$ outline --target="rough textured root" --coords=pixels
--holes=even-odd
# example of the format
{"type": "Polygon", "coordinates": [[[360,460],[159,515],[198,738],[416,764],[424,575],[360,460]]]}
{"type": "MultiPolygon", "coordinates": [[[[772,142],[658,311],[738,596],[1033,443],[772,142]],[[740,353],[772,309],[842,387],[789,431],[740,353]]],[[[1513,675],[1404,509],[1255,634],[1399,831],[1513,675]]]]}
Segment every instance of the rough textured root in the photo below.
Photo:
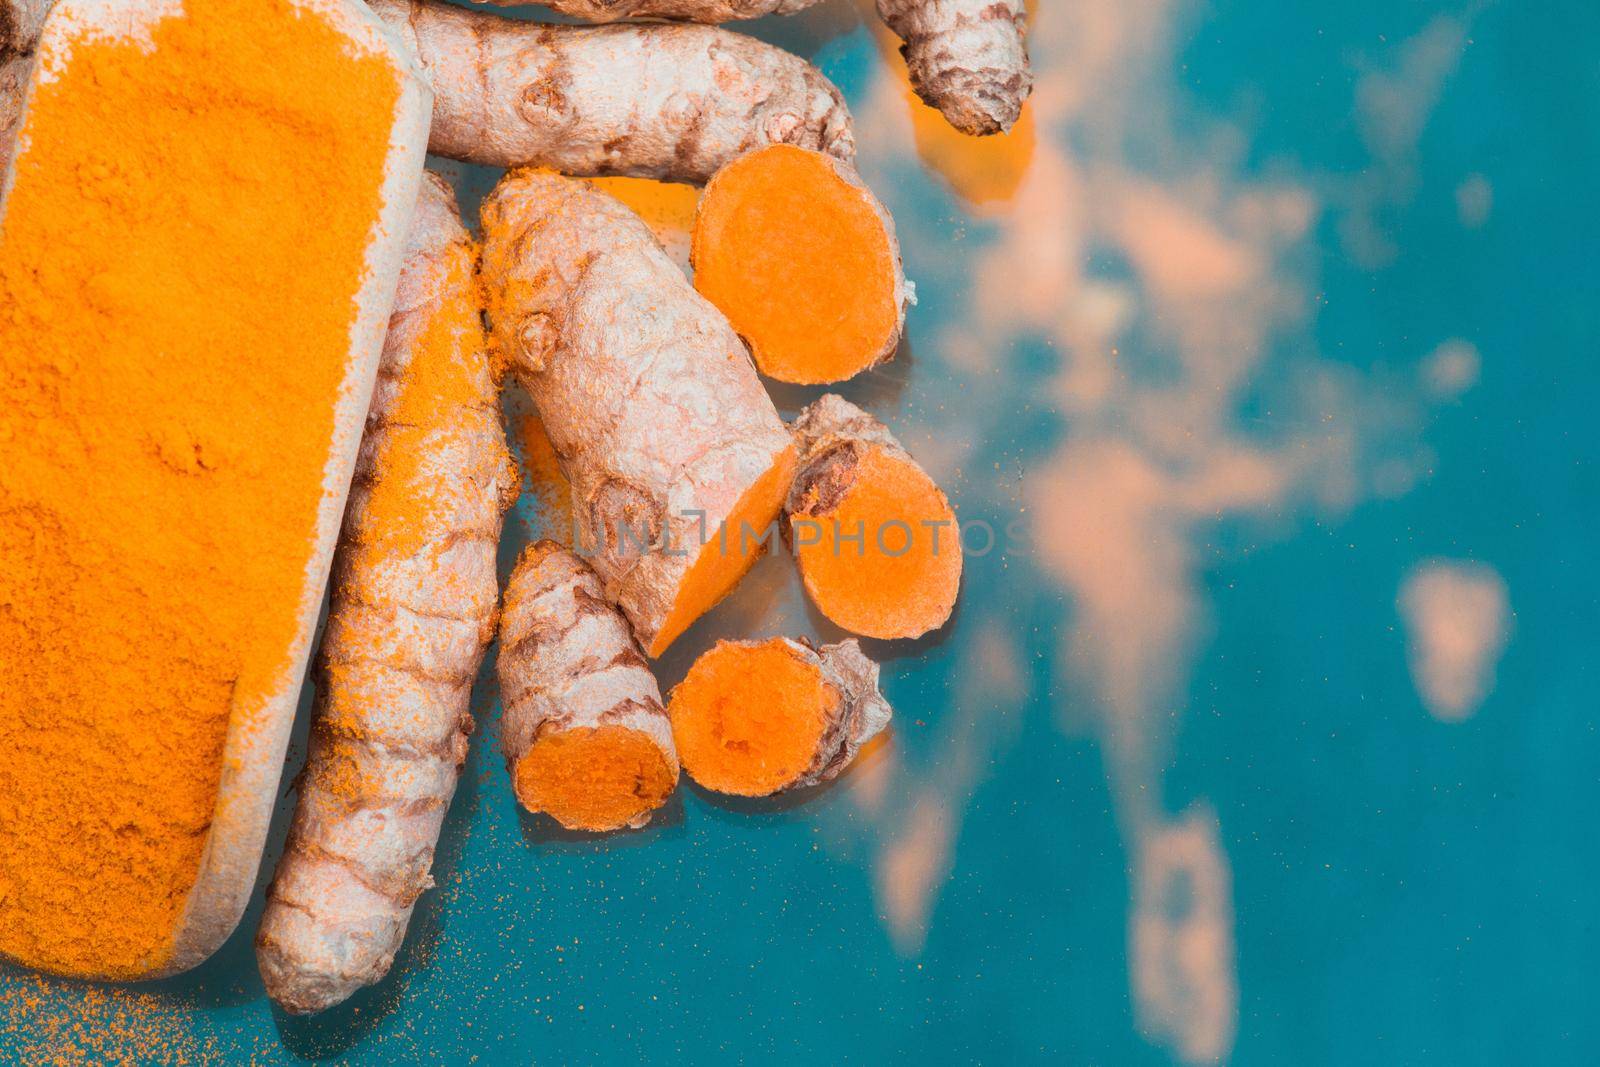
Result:
{"type": "Polygon", "coordinates": [[[504,708],[500,739],[518,799],[529,811],[544,812],[568,829],[602,832],[644,826],[677,785],[679,765],[656,680],[623,615],[605,599],[601,581],[584,559],[548,539],[530,546],[519,561],[506,591],[497,666],[504,708]]]}
{"type": "Polygon", "coordinates": [[[670,696],[669,711],[673,732],[686,772],[706,789],[735,795],[764,796],[818,784],[836,777],[855,757],[862,745],[886,728],[893,713],[878,688],[879,669],[852,639],[817,650],[808,643],[779,637],[763,642],[721,642],[698,659],[670,696]]]}
{"type": "Polygon", "coordinates": [[[851,121],[841,93],[806,61],[758,40],[711,27],[673,24],[584,27],[539,25],[454,7],[437,0],[371,0],[371,6],[415,49],[433,85],[436,103],[429,150],[449,158],[502,167],[539,166],[578,176],[623,175],[702,183],[727,161],[752,148],[771,143],[793,143],[848,159],[855,153],[851,121]]]}
{"type": "Polygon", "coordinates": [[[24,92],[31,72],[33,58],[31,54],[10,54],[0,51],[0,192],[3,192],[4,177],[14,152],[21,122],[24,92]]]}
{"type": "Polygon", "coordinates": [[[0,0],[0,190],[3,190],[4,176],[14,152],[21,122],[24,92],[32,70],[33,52],[47,14],[55,0],[0,0]]]}
{"type": "Polygon", "coordinates": [[[0,0],[0,53],[31,53],[37,43],[46,17],[55,0],[0,0]]]}
{"type": "MultiPolygon", "coordinates": [[[[662,19],[712,24],[757,18],[770,14],[787,15],[812,7],[819,0],[544,0],[544,6],[558,13],[593,23],[606,23],[632,19],[662,19]]],[[[524,0],[482,0],[500,6],[518,6],[524,0]]]]}
{"type": "Polygon", "coordinates": [[[892,357],[900,336],[908,295],[892,218],[850,166],[822,153],[777,144],[748,153],[719,170],[704,190],[696,216],[692,252],[696,288],[723,312],[749,345],[760,372],[778,380],[802,385],[839,382],[892,357]]]}
{"type": "Polygon", "coordinates": [[[588,183],[537,172],[517,172],[506,177],[483,206],[485,242],[482,269],[494,338],[532,398],[569,482],[579,551],[591,557],[609,599],[621,607],[650,656],[657,656],[691,623],[727,593],[764,549],[792,476],[795,449],[740,340],[719,312],[696,293],[635,214],[588,183]]]}
{"type": "Polygon", "coordinates": [[[941,111],[952,125],[966,134],[983,135],[1010,130],[1033,86],[1024,37],[1026,15],[1023,0],[876,0],[880,17],[904,42],[902,49],[915,90],[925,102],[941,111]]]}
{"type": "Polygon", "coordinates": [[[835,394],[826,395],[802,412],[792,428],[801,447],[796,477],[786,504],[786,537],[795,554],[808,595],[825,617],[851,632],[880,639],[915,638],[941,626],[949,618],[959,592],[963,558],[956,516],[944,494],[880,421],[835,394]]]}
{"type": "Polygon", "coordinates": [[[698,187],[681,183],[671,183],[641,178],[619,177],[589,178],[594,185],[615,198],[639,216],[669,256],[688,276],[691,272],[691,243],[695,216],[701,192],[698,187]]]}
{"type": "Polygon", "coordinates": [[[448,186],[430,174],[423,187],[335,563],[328,624],[318,658],[313,734],[290,835],[270,889],[257,940],[258,962],[270,996],[292,1013],[322,1011],[382,977],[393,963],[417,897],[429,886],[434,848],[467,751],[472,683],[496,624],[496,555],[502,512],[516,492],[516,476],[506,449],[474,279],[474,254],[448,186]]]}

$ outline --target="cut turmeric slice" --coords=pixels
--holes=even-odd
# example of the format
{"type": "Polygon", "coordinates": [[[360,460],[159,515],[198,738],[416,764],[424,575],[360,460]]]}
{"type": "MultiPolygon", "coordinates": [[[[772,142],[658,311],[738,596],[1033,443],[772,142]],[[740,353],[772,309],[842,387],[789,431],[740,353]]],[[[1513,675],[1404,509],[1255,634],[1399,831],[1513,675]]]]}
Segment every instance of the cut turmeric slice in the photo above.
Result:
{"type": "Polygon", "coordinates": [[[908,295],[895,230],[889,214],[847,164],[821,153],[789,145],[772,145],[749,153],[723,166],[706,186],[697,212],[691,252],[696,288],[724,313],[749,346],[759,371],[776,380],[800,384],[824,384],[845,380],[892,357],[900,335],[908,295]]]}
{"type": "Polygon", "coordinates": [[[807,408],[793,426],[801,447],[799,470],[788,500],[786,536],[795,555],[810,599],[827,618],[852,633],[880,639],[915,638],[938,628],[949,618],[959,592],[963,553],[955,514],[946,496],[878,419],[831,393],[807,408]]]}
{"type": "Polygon", "coordinates": [[[879,667],[866,657],[853,639],[817,650],[803,641],[777,637],[764,642],[721,642],[698,659],[670,696],[668,714],[685,771],[704,788],[729,795],[760,797],[818,784],[838,776],[866,742],[886,728],[893,713],[878,688],[879,667]]]}
{"type": "Polygon", "coordinates": [[[505,593],[497,668],[505,704],[500,737],[517,798],[530,812],[544,812],[568,829],[601,832],[644,826],[677,786],[679,766],[658,686],[625,618],[604,596],[599,577],[580,556],[548,539],[530,546],[519,561],[505,593]]]}

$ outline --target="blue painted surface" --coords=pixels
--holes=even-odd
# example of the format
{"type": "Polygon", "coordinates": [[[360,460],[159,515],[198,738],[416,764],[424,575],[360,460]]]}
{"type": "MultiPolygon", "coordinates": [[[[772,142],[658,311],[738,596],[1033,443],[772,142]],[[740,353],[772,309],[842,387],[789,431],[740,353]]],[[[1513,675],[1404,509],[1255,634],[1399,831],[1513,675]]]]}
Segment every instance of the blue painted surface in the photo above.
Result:
{"type": "MultiPolygon", "coordinates": [[[[816,11],[754,31],[811,56],[846,90],[860,125],[862,170],[894,210],[919,298],[900,359],[845,391],[885,416],[947,486],[965,518],[1013,532],[994,553],[971,559],[957,621],[911,649],[877,645],[897,717],[892,744],[808,804],[735,806],[686,788],[660,825],[626,839],[577,841],[518,815],[493,748],[477,744],[407,948],[388,983],[317,1020],[273,1013],[255,975],[246,929],[195,974],[105,1000],[93,988],[0,972],[0,1060],[28,1061],[49,1047],[98,1059],[408,1062],[1076,1062],[1101,1064],[1588,1063],[1600,1057],[1591,970],[1600,953],[1596,924],[1600,579],[1596,563],[1600,284],[1600,67],[1592,56],[1600,18],[1593,4],[1476,4],[1040,3],[1033,141],[959,187],[918,151],[906,96],[850,5],[831,0],[816,11]],[[1467,583],[1479,598],[1430,600],[1428,574],[1467,583]],[[1428,631],[1449,645],[1430,670],[1428,631]]],[[[662,662],[667,684],[716,636],[781,632],[834,636],[805,607],[784,560],[775,558],[662,662]]],[[[486,738],[498,713],[487,684],[478,693],[486,738]]],[[[526,501],[503,556],[528,536],[526,501]]],[[[481,193],[493,176],[464,172],[463,188],[481,193]]],[[[778,392],[788,413],[816,393],[778,392]]]]}

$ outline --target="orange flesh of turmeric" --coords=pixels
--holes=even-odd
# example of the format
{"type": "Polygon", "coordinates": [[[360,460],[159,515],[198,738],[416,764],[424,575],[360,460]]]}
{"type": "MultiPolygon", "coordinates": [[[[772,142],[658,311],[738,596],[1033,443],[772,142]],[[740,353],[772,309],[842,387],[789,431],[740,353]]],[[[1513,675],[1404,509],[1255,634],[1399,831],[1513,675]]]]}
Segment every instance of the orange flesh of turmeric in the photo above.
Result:
{"type": "Polygon", "coordinates": [[[836,624],[853,633],[880,639],[914,638],[941,626],[951,613],[959,590],[961,559],[954,513],[933,482],[918,467],[879,448],[865,452],[855,471],[855,479],[833,510],[809,519],[794,519],[796,551],[803,580],[814,605],[836,624]]]}
{"type": "Polygon", "coordinates": [[[37,87],[0,237],[0,638],[0,955],[55,973],[138,976],[168,960],[212,821],[230,715],[254,716],[289,679],[323,485],[370,233],[377,218],[399,80],[386,58],[356,56],[335,28],[284,0],[185,0],[184,15],[159,21],[144,44],[99,37],[77,40],[58,77],[37,87]]]}
{"type": "Polygon", "coordinates": [[[548,732],[538,738],[514,768],[514,788],[519,801],[531,811],[547,813],[565,827],[594,832],[619,830],[663,803],[676,785],[676,776],[656,742],[643,732],[616,725],[548,732]]]}
{"type": "Polygon", "coordinates": [[[880,360],[899,327],[895,255],[883,221],[865,192],[842,179],[822,156],[789,145],[776,145],[749,154],[723,167],[702,198],[692,243],[695,287],[722,312],[750,347],[759,371],[774,379],[797,384],[821,384],[846,380],[880,360]]]}
{"type": "Polygon", "coordinates": [[[698,547],[699,553],[680,585],[671,610],[647,653],[656,658],[702,615],[723,599],[763,553],[762,540],[778,517],[792,481],[798,452],[792,444],[777,456],[772,467],[746,490],[724,524],[726,536],[708,530],[706,544],[698,547]]]}
{"type": "Polygon", "coordinates": [[[752,646],[724,642],[702,656],[672,693],[668,708],[679,757],[685,771],[701,786],[722,793],[750,797],[771,795],[796,782],[809,767],[841,696],[814,664],[803,661],[780,639],[752,646]]]}

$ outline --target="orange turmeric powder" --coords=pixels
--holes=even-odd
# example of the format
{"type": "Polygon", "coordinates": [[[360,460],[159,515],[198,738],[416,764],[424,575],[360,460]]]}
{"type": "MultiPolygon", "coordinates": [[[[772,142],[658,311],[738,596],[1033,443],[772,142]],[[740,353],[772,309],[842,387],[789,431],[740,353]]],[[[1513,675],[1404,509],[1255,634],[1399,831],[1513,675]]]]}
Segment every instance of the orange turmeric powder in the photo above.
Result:
{"type": "Polygon", "coordinates": [[[380,213],[389,128],[401,82],[385,56],[356,54],[338,29],[290,0],[186,0],[182,13],[156,21],[145,42],[84,35],[33,98],[0,235],[0,650],[0,955],[49,971],[123,978],[149,973],[170,956],[211,825],[231,715],[250,716],[287,683],[323,486],[370,232],[380,213]]]}

